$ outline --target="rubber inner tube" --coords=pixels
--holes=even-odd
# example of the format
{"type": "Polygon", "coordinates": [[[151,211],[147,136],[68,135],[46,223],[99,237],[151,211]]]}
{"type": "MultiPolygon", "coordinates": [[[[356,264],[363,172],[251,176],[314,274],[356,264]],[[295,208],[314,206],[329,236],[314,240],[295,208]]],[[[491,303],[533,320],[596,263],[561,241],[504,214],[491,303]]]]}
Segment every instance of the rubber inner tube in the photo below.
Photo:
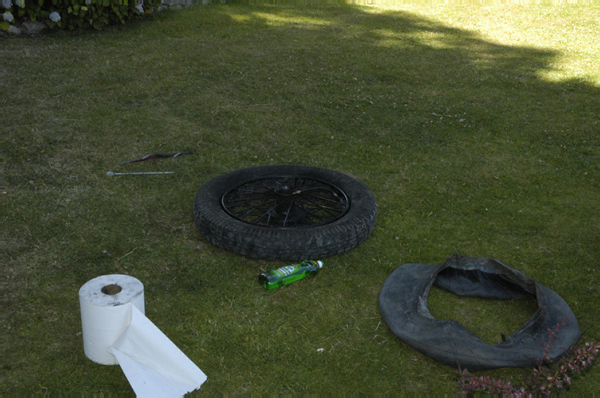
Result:
{"type": "Polygon", "coordinates": [[[505,367],[535,367],[545,358],[546,362],[558,359],[579,339],[581,332],[574,314],[566,303],[558,294],[534,281],[522,273],[493,259],[477,258],[453,255],[441,265],[405,264],[396,269],[384,282],[378,301],[382,316],[392,332],[402,341],[429,357],[452,367],[477,371],[505,367]],[[456,321],[435,319],[430,313],[427,304],[428,295],[432,286],[466,297],[507,300],[513,299],[536,298],[538,303],[538,310],[523,327],[500,343],[492,345],[484,341],[456,321]],[[554,331],[559,324],[559,332],[550,339],[548,331],[554,331]]]}

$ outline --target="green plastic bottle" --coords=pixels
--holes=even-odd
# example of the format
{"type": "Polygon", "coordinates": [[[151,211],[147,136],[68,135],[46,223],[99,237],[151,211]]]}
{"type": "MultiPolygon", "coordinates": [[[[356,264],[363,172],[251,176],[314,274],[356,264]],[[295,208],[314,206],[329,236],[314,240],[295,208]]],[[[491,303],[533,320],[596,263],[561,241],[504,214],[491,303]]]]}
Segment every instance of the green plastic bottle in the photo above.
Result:
{"type": "Polygon", "coordinates": [[[295,264],[264,272],[259,275],[259,282],[266,290],[272,290],[282,286],[287,285],[304,278],[308,276],[315,276],[322,267],[323,263],[320,261],[306,260],[299,264],[295,264]]]}

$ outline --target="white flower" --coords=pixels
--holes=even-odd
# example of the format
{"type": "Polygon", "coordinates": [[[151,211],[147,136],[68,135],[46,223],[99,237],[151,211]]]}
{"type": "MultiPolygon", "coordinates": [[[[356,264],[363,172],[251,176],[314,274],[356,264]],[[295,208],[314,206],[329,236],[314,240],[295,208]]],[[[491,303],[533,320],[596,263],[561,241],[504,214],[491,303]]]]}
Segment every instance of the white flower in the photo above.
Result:
{"type": "Polygon", "coordinates": [[[135,7],[140,13],[144,13],[144,10],[142,5],[140,4],[136,5],[135,7]]]}
{"type": "Polygon", "coordinates": [[[10,0],[2,0],[2,6],[6,9],[8,9],[12,7],[12,1],[10,0]]]}
{"type": "Polygon", "coordinates": [[[25,0],[17,0],[15,4],[21,8],[25,8],[25,0]]]}
{"type": "Polygon", "coordinates": [[[57,22],[61,20],[61,19],[60,15],[56,12],[51,12],[49,16],[50,20],[51,20],[56,23],[57,22]]]}
{"type": "Polygon", "coordinates": [[[14,19],[14,17],[11,12],[8,11],[3,14],[3,20],[5,21],[12,22],[14,19]]]}

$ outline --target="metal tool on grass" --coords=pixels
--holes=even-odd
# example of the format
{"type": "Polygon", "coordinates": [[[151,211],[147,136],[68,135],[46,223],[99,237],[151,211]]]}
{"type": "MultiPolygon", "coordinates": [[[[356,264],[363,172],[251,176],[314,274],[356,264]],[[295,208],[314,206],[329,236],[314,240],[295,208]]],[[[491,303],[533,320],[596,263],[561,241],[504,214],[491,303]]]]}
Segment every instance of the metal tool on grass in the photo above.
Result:
{"type": "Polygon", "coordinates": [[[140,158],[117,163],[119,165],[127,163],[139,162],[148,160],[166,158],[172,158],[193,153],[193,151],[188,151],[184,152],[179,152],[166,154],[160,153],[155,153],[149,154],[140,158]]]}
{"type": "Polygon", "coordinates": [[[122,173],[109,171],[108,173],[107,171],[107,176],[112,177],[112,176],[127,175],[144,175],[163,174],[171,174],[175,172],[171,171],[167,171],[149,172],[126,172],[122,173]]]}

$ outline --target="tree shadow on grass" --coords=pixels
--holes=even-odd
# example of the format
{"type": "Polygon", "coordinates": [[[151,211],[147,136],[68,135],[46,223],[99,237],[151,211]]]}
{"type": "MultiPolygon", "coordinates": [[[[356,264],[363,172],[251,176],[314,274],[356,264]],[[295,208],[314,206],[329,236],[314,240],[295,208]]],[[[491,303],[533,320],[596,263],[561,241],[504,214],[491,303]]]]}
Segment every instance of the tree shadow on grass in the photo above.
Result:
{"type": "Polygon", "coordinates": [[[581,140],[597,129],[597,114],[600,109],[598,88],[578,79],[555,82],[546,81],[540,76],[553,68],[552,63],[560,54],[552,50],[502,45],[483,40],[477,33],[450,27],[405,11],[376,11],[365,7],[315,8],[264,7],[232,7],[211,7],[197,26],[224,24],[222,29],[209,28],[214,46],[223,57],[223,63],[218,59],[214,66],[222,69],[222,77],[230,86],[220,93],[232,103],[248,104],[267,103],[288,117],[311,121],[311,129],[329,133],[341,133],[344,137],[369,138],[373,144],[394,144],[412,146],[448,143],[464,134],[469,135],[517,137],[535,146],[546,143],[559,132],[569,131],[566,141],[581,140]],[[233,22],[246,28],[234,31],[228,28],[233,22]],[[254,39],[244,41],[243,32],[254,39]]]}

